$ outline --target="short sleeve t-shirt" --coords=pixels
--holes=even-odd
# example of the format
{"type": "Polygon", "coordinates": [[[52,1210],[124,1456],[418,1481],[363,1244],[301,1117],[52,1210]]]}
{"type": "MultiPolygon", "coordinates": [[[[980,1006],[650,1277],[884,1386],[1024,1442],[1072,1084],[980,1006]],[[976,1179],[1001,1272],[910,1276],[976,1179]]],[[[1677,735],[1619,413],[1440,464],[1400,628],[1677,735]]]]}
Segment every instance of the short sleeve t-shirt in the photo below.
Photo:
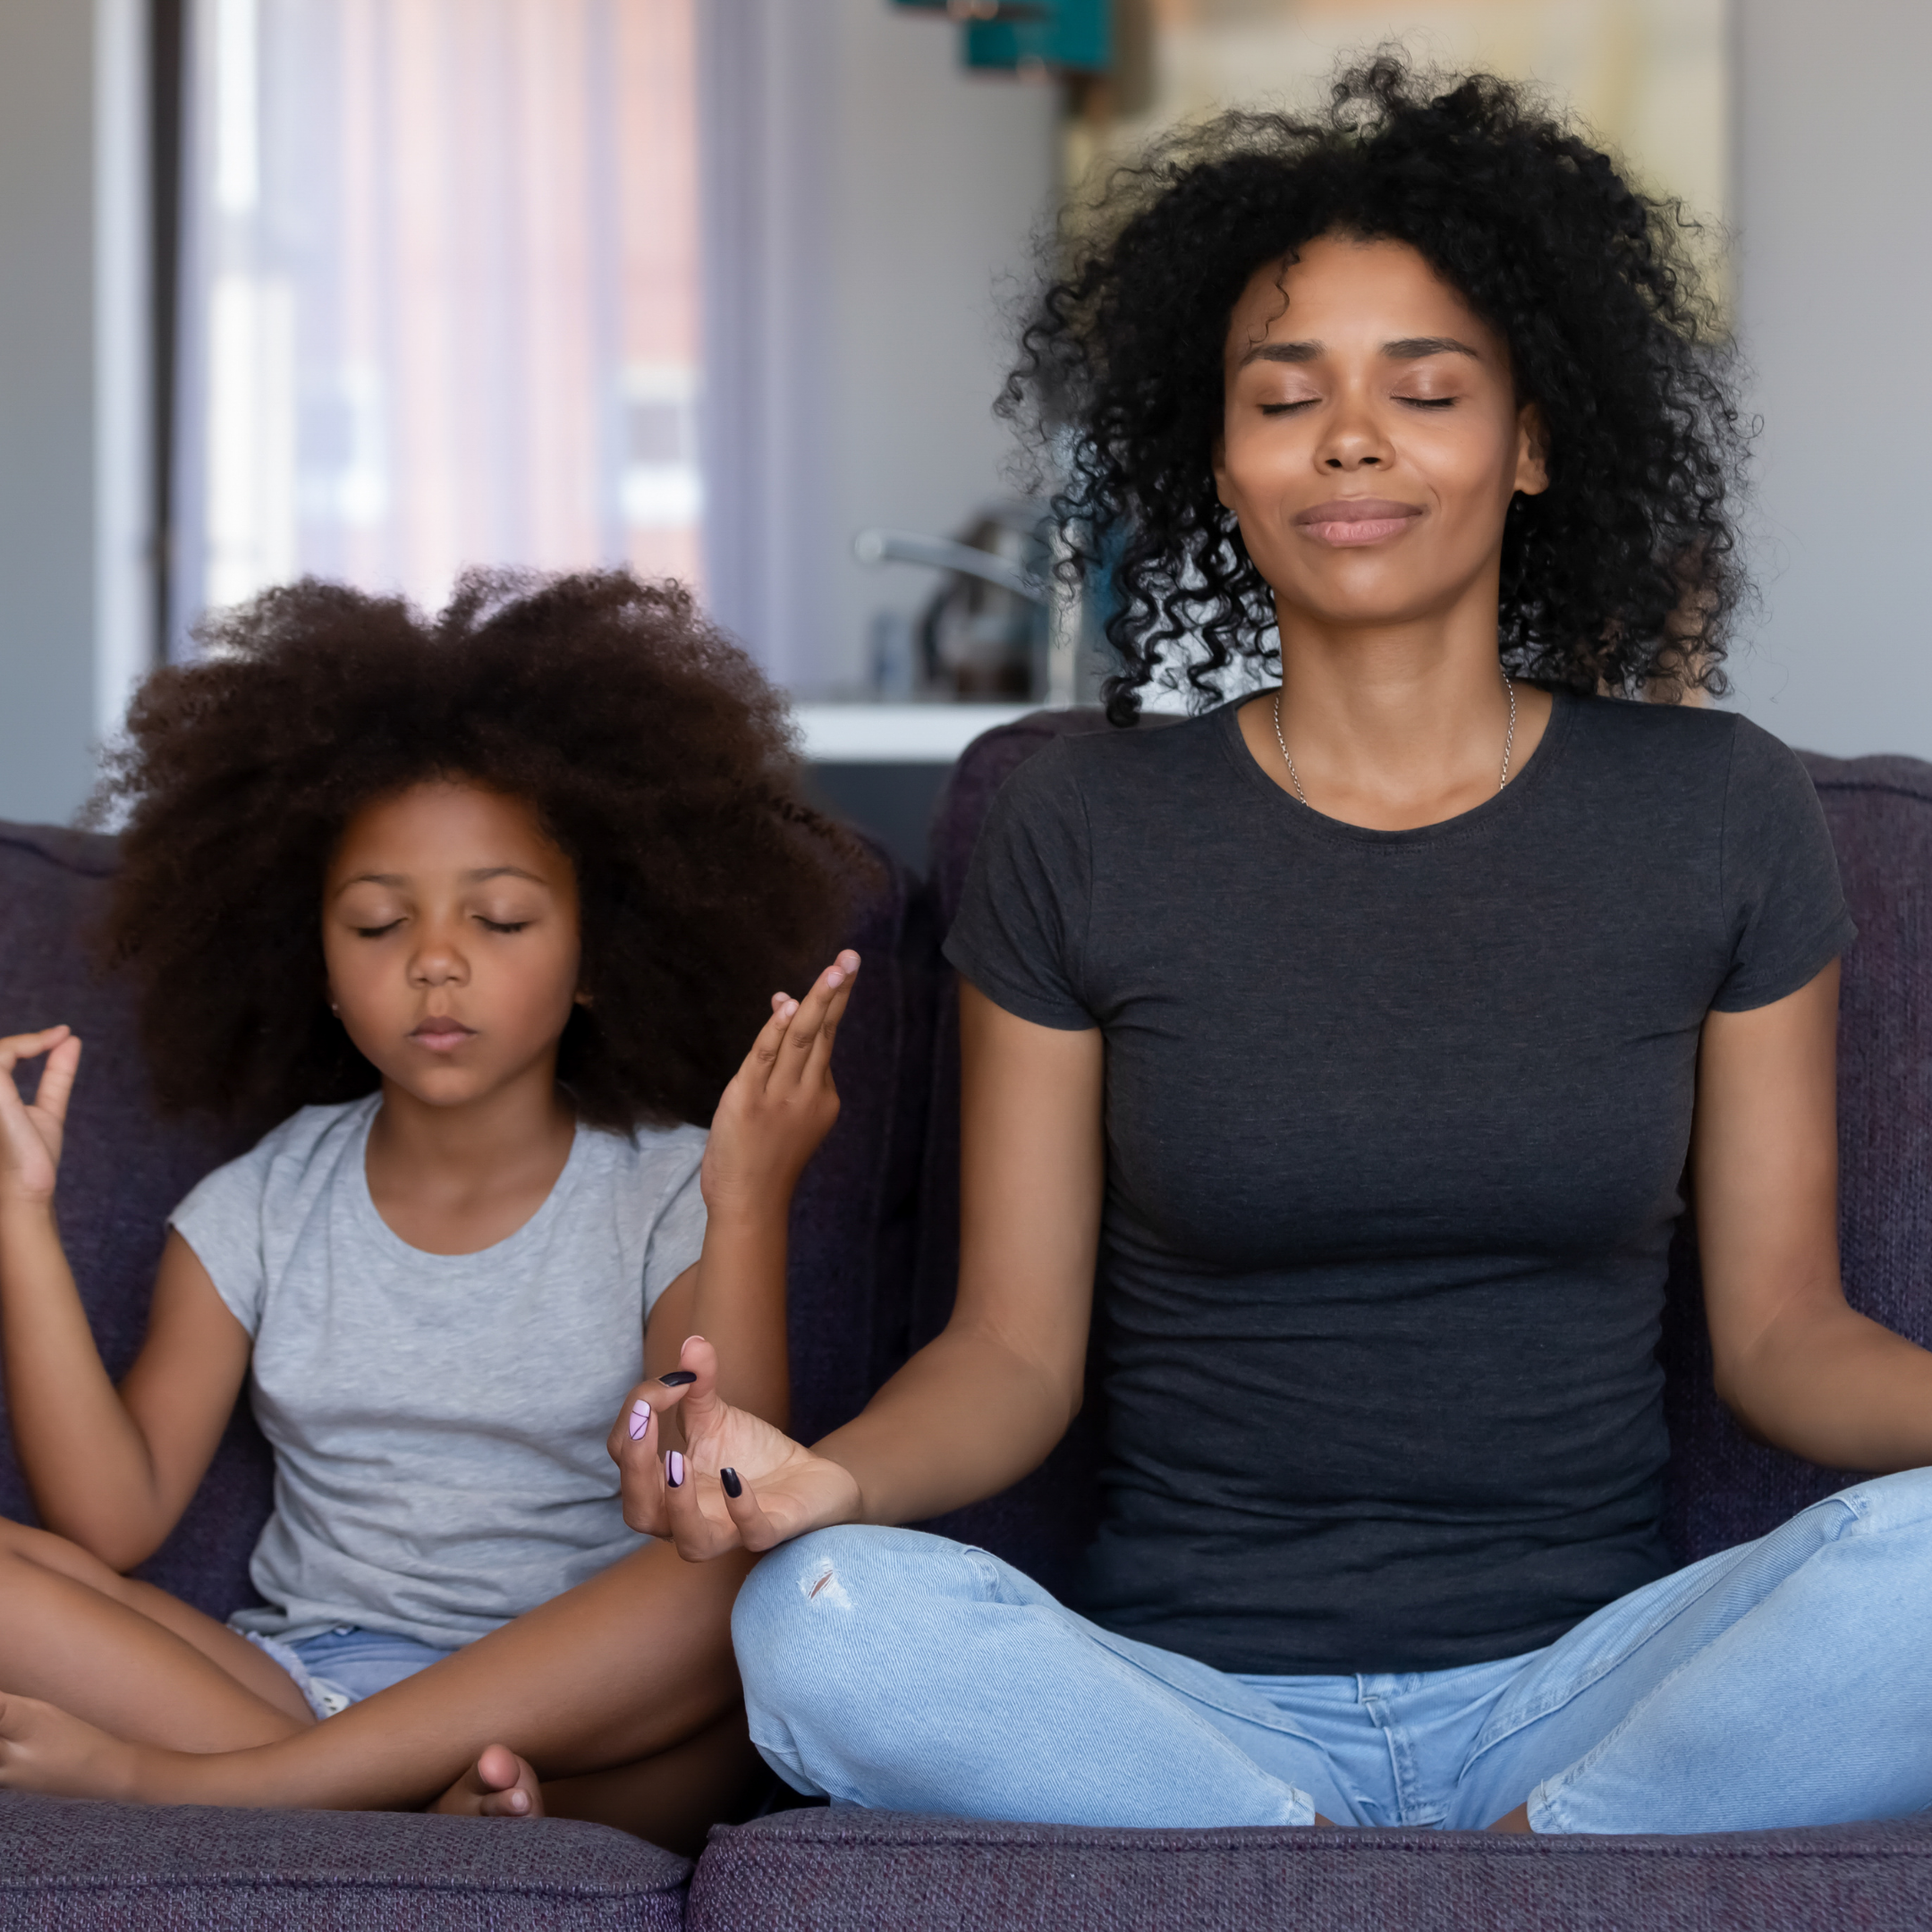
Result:
{"type": "Polygon", "coordinates": [[[1284,1674],[1436,1669],[1527,1653],[1671,1566],[1658,1530],[1665,1438],[1656,1343],[1706,1013],[1765,1005],[1804,986],[1853,939],[1827,830],[1807,774],[1784,745],[1734,714],[1558,695],[1543,741],[1505,791],[1445,824],[1387,833],[1326,819],[1275,784],[1245,747],[1234,705],[1174,727],[1062,739],[1019,768],[988,815],[946,955],[992,1001],[1030,1022],[1103,1031],[1107,1177],[1096,1300],[1106,1429],[1103,1520],[1078,1604],[1107,1628],[1232,1671],[1284,1674]]]}
{"type": "Polygon", "coordinates": [[[707,1136],[688,1125],[621,1135],[579,1128],[562,1174],[538,1211],[508,1239],[471,1255],[442,1256],[411,1248],[383,1220],[369,1193],[363,1157],[379,1096],[341,1106],[303,1109],[197,1187],[170,1217],[253,1341],[250,1386],[254,1414],[275,1453],[274,1511],[251,1558],[250,1579],[268,1606],[237,1612],[236,1627],[294,1641],[349,1623],[454,1648],[590,1577],[646,1540],[626,1528],[605,1436],[625,1394],[641,1377],[644,1319],[664,1288],[699,1258],[706,1224],[698,1174],[707,1136]]]}

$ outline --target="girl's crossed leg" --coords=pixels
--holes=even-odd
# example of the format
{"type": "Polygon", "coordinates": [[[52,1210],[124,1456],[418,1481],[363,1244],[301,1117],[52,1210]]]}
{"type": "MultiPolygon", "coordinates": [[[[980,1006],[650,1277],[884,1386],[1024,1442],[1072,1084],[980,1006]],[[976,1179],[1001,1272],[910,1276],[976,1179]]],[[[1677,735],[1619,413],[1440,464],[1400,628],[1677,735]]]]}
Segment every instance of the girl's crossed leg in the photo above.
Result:
{"type": "Polygon", "coordinates": [[[652,1543],[591,1580],[399,1683],[318,1724],[286,1673],[242,1636],[157,1589],[117,1575],[60,1538],[7,1524],[0,1546],[0,1615],[10,1637],[0,1673],[0,1785],[147,1802],[347,1809],[510,1809],[498,1788],[516,1781],[513,1750],[535,1767],[546,1811],[617,1825],[676,1851],[695,1850],[713,1820],[730,1814],[764,1777],[746,1735],[728,1635],[728,1611],[748,1559],[687,1564],[669,1544],[652,1543]]]}
{"type": "Polygon", "coordinates": [[[1170,1827],[1336,1822],[1482,1828],[1525,1802],[1537,1831],[1681,1833],[1796,1826],[1902,1815],[1932,1805],[1932,1470],[1871,1480],[1811,1507],[1766,1538],[1706,1560],[1611,1605],[1541,1652],[1457,1670],[1324,1678],[1241,1678],[1097,1629],[990,1555],[913,1531],[852,1528],[823,1531],[767,1555],[740,1595],[733,1624],[754,1739],[771,1765],[798,1788],[869,1806],[1044,1822],[1170,1827]]]}

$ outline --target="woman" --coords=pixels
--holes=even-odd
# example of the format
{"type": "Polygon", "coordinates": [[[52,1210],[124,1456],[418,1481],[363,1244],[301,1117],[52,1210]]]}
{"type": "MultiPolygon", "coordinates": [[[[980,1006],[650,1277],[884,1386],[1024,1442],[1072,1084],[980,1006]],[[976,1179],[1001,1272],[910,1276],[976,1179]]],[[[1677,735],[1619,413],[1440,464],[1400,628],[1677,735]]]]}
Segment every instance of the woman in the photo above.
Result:
{"type": "Polygon", "coordinates": [[[1737,585],[1725,502],[1738,438],[1676,212],[1636,196],[1604,157],[1494,80],[1431,93],[1387,60],[1343,80],[1320,122],[1238,115],[1168,146],[1107,192],[1033,325],[1014,404],[1030,392],[1074,459],[1062,512],[1117,564],[1115,724],[1191,633],[1194,690],[1265,686],[1181,725],[1061,741],[1009,783],[987,825],[947,953],[962,974],[963,1243],[954,1316],[854,1421],[808,1452],[747,1417],[723,1432],[732,1481],[665,1488],[656,1456],[625,1449],[631,1519],[698,1555],[767,1548],[733,1614],[754,1741],[793,1785],[861,1804],[1012,1818],[1148,1826],[1337,1823],[1605,1832],[1700,1831],[1880,1817],[1932,1804],[1932,1669],[1921,1635],[1932,1563],[1924,1474],[1865,1480],[1754,1544],[1673,1573],[1657,1529],[1665,1439],[1653,1349],[1687,1157],[1720,1394],[1756,1435],[1826,1465],[1898,1472],[1932,1461],[1932,1358],[1847,1309],[1836,1258],[1834,1043],[1839,955],[1853,937],[1817,800],[1792,754],[1736,715],[1629,699],[1716,690],[1737,585]],[[1089,1319],[1098,1318],[1106,1411],[1104,1523],[1071,1606],[987,1555],[899,1528],[996,1492],[1040,1462],[1080,1405],[1089,1319]]]}

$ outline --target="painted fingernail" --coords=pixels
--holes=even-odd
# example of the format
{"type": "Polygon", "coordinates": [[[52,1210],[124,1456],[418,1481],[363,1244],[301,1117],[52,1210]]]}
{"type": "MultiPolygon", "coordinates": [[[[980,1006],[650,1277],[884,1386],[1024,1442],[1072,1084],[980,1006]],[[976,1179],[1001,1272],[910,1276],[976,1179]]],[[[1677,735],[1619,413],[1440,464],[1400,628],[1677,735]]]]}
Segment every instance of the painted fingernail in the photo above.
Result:
{"type": "Polygon", "coordinates": [[[642,1439],[648,1428],[651,1413],[650,1404],[647,1401],[640,1399],[633,1404],[629,1422],[630,1437],[634,1441],[642,1439]]]}
{"type": "Polygon", "coordinates": [[[685,1386],[694,1383],[697,1378],[695,1372],[679,1368],[662,1375],[658,1379],[663,1385],[673,1387],[685,1386]]]}
{"type": "Polygon", "coordinates": [[[665,1459],[666,1480],[671,1487],[682,1487],[685,1471],[683,1457],[680,1452],[673,1450],[667,1453],[665,1459]]]}
{"type": "Polygon", "coordinates": [[[720,1470],[720,1480],[727,1496],[735,1499],[742,1495],[742,1483],[733,1469],[724,1468],[720,1470]]]}

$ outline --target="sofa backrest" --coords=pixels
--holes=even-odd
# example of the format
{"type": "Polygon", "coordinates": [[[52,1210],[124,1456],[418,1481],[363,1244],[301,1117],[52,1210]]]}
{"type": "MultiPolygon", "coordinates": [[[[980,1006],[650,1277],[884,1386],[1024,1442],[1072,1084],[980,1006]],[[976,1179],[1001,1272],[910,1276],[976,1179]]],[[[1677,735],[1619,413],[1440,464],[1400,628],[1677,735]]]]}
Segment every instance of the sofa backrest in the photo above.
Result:
{"type": "MultiPolygon", "coordinates": [[[[1932,765],[1902,757],[1837,760],[1806,755],[1833,834],[1859,940],[1845,959],[1840,1041],[1841,1223],[1848,1294],[1855,1306],[1917,1341],[1932,1344],[1932,765]]],[[[1761,1533],[1848,1479],[1748,1440],[1715,1398],[1690,1217],[1674,1244],[1661,1345],[1673,1458],[1666,1477],[1665,1529],[1685,1562],[1761,1533]]],[[[1003,1495],[928,1526],[993,1549],[1053,1588],[1062,1588],[1097,1520],[1099,1394],[1089,1377],[1088,1407],[1044,1469],[1003,1495]]],[[[916,1344],[945,1326],[957,1281],[959,1082],[956,1005],[949,976],[942,973],[911,1331],[916,1344]]],[[[974,842],[992,797],[1014,769],[1055,737],[1107,728],[1097,710],[1038,713],[981,735],[964,752],[935,812],[930,875],[942,935],[956,913],[974,842]]]]}
{"type": "MultiPolygon", "coordinates": [[[[1838,759],[1803,753],[1834,837],[1843,884],[1860,935],[1843,960],[1839,1045],[1840,1236],[1847,1297],[1858,1309],[1922,1345],[1932,1345],[1932,764],[1902,756],[1838,759]]],[[[1765,1533],[1798,1510],[1843,1487],[1854,1472],[1828,1470],[1750,1441],[1715,1398],[1692,1229],[1687,1217],[1674,1247],[1662,1349],[1672,1446],[1665,1521],[1674,1546],[1687,1562],[1765,1533]]]]}
{"type": "MultiPolygon", "coordinates": [[[[928,902],[912,876],[881,852],[879,872],[860,895],[849,940],[865,960],[833,1057],[842,1098],[841,1120],[804,1174],[793,1203],[789,1284],[794,1428],[814,1436],[855,1414],[904,1342],[931,1044],[933,942],[928,902]]],[[[111,1374],[121,1375],[140,1346],[167,1213],[207,1171],[242,1148],[209,1123],[157,1120],[140,1063],[130,986],[96,972],[88,943],[116,860],[113,838],[47,827],[0,824],[0,1034],[70,1022],[85,1042],[55,1205],[63,1234],[91,1326],[111,1374]]],[[[138,1573],[217,1617],[255,1598],[247,1580],[247,1562],[269,1507],[270,1458],[243,1400],[190,1511],[167,1543],[138,1573]]],[[[35,1521],[8,1433],[0,1430],[0,1515],[35,1521]]]]}

